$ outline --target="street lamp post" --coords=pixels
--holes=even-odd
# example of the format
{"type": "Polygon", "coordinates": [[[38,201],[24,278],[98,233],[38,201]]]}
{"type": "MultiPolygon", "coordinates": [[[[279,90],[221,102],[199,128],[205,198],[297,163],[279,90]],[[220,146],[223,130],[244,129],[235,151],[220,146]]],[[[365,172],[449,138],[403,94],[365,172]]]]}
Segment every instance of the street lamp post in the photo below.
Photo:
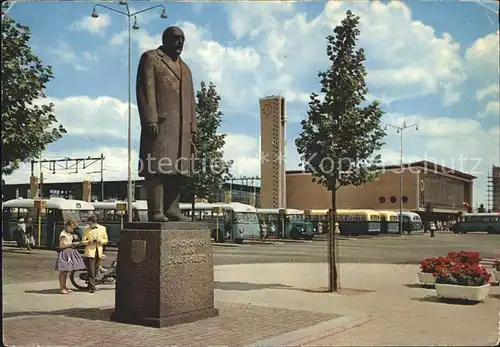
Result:
{"type": "Polygon", "coordinates": [[[405,130],[415,127],[415,130],[419,131],[418,124],[407,125],[404,121],[402,126],[395,126],[389,124],[385,126],[385,131],[389,127],[396,129],[396,131],[400,136],[400,171],[401,169],[400,176],[400,185],[399,204],[399,208],[400,212],[399,215],[400,233],[404,232],[403,231],[403,198],[403,134],[405,130]]]}
{"type": "Polygon", "coordinates": [[[137,30],[139,29],[136,16],[139,14],[156,8],[161,7],[163,10],[160,16],[162,19],[166,19],[167,15],[165,7],[162,5],[153,6],[137,12],[131,13],[127,1],[122,0],[118,3],[125,6],[127,12],[121,11],[105,5],[100,4],[94,5],[91,17],[94,18],[98,18],[99,16],[96,10],[97,7],[101,7],[126,16],[128,19],[128,166],[127,204],[129,222],[132,220],[132,204],[133,200],[132,181],[132,155],[131,114],[131,18],[134,17],[134,24],[132,25],[132,29],[137,30]]]}

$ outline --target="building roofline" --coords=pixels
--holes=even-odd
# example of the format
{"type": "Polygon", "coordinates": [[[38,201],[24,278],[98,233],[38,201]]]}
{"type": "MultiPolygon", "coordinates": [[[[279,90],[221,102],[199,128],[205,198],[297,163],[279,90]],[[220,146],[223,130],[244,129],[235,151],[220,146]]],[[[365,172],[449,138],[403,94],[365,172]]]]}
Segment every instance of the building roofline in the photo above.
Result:
{"type": "Polygon", "coordinates": [[[259,99],[259,101],[267,100],[278,99],[283,99],[286,97],[279,95],[269,95],[271,96],[266,96],[259,99]]]}
{"type": "MultiPolygon", "coordinates": [[[[421,168],[425,171],[427,170],[435,172],[439,172],[447,174],[453,176],[470,180],[476,179],[477,177],[473,175],[466,173],[462,172],[452,168],[446,167],[442,165],[430,162],[430,161],[423,160],[415,162],[407,163],[403,163],[403,168],[421,168]]],[[[399,170],[401,165],[390,165],[388,166],[380,166],[375,169],[377,170],[399,170]]],[[[286,174],[296,175],[301,174],[310,174],[310,172],[303,170],[287,170],[286,174]]]]}

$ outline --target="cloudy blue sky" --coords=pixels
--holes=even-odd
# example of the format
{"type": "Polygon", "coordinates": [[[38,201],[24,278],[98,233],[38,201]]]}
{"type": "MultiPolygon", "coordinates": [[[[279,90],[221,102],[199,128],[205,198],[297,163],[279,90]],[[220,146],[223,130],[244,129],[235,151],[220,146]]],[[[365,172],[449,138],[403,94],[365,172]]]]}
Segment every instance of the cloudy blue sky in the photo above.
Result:
{"type": "MultiPolygon", "coordinates": [[[[132,82],[134,86],[138,60],[143,51],[155,48],[161,43],[161,33],[169,25],[179,25],[187,35],[183,57],[192,69],[196,86],[203,80],[215,82],[221,96],[224,119],[222,130],[228,134],[225,156],[235,160],[234,173],[238,175],[259,174],[259,123],[258,98],[273,94],[285,95],[288,110],[287,147],[287,169],[297,168],[299,159],[293,142],[300,132],[300,121],[306,114],[309,93],[319,90],[317,71],[326,68],[325,38],[341,20],[348,8],[361,17],[361,37],[358,45],[366,50],[370,97],[380,99],[386,113],[384,124],[419,123],[420,131],[405,131],[404,161],[425,158],[478,176],[474,192],[476,204],[486,201],[486,177],[493,164],[500,164],[498,33],[498,4],[492,1],[330,2],[174,2],[130,1],[133,11],[159,4],[165,4],[169,19],[160,19],[160,8],[138,15],[139,30],[132,32],[132,82]]],[[[125,179],[127,162],[127,17],[98,7],[99,19],[90,18],[94,2],[61,2],[16,2],[9,13],[15,20],[31,27],[34,52],[53,67],[55,78],[48,86],[47,95],[56,105],[57,118],[68,130],[68,134],[42,154],[47,159],[105,154],[105,177],[109,179],[125,179]]],[[[389,129],[382,155],[386,164],[398,164],[399,136],[389,129]]],[[[54,175],[45,174],[47,182],[99,178],[92,172],[100,170],[97,166],[77,175],[64,172],[54,175]]],[[[138,149],[139,129],[134,87],[132,91],[133,113],[133,148],[138,149]]],[[[7,183],[28,182],[28,167],[5,179],[7,183]]],[[[117,9],[123,8],[118,3],[101,2],[117,9]]]]}

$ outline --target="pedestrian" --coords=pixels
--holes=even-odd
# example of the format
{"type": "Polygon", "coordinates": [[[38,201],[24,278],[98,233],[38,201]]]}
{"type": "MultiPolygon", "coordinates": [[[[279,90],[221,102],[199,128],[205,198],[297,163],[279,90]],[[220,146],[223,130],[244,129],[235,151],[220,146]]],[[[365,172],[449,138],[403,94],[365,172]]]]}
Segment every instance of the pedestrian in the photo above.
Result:
{"type": "Polygon", "coordinates": [[[89,225],[84,231],[83,236],[83,243],[85,246],[84,256],[87,262],[89,281],[89,293],[94,293],[96,290],[96,276],[99,272],[100,261],[103,257],[103,245],[108,244],[108,235],[105,227],[97,223],[97,217],[94,215],[90,215],[87,220],[89,225]]]}
{"type": "Polygon", "coordinates": [[[78,242],[73,242],[73,234],[78,225],[74,220],[68,220],[65,224],[64,230],[59,234],[59,247],[56,261],[55,270],[60,272],[59,277],[60,294],[69,294],[70,292],[66,285],[68,273],[74,271],[86,269],[86,266],[83,259],[79,253],[74,247],[74,246],[78,245],[78,242]]]}
{"type": "Polygon", "coordinates": [[[33,225],[32,218],[28,218],[26,225],[26,229],[25,233],[26,237],[25,238],[28,251],[31,251],[33,246],[35,245],[34,236],[34,229],[33,225]]]}
{"type": "Polygon", "coordinates": [[[430,231],[430,237],[435,237],[436,227],[433,227],[431,224],[430,231]]]}
{"type": "Polygon", "coordinates": [[[267,238],[267,225],[265,221],[262,221],[260,228],[261,234],[261,239],[263,239],[267,238]]]}
{"type": "Polygon", "coordinates": [[[15,234],[15,239],[17,243],[17,247],[22,250],[26,249],[25,248],[25,240],[26,226],[24,218],[20,218],[16,227],[15,234]]]}

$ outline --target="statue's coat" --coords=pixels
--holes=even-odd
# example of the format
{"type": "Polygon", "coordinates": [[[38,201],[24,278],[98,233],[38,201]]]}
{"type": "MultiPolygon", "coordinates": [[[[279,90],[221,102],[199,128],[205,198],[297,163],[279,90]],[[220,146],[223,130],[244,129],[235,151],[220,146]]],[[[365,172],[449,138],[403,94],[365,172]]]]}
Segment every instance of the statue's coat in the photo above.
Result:
{"type": "Polygon", "coordinates": [[[196,109],[194,89],[191,72],[189,68],[179,56],[177,63],[173,61],[159,48],[144,52],[141,57],[138,69],[136,91],[137,101],[141,124],[139,176],[146,177],[152,174],[179,174],[189,177],[193,167],[192,157],[192,134],[196,132],[196,109]],[[158,134],[155,138],[149,131],[148,124],[152,122],[158,122],[158,134]]]}

